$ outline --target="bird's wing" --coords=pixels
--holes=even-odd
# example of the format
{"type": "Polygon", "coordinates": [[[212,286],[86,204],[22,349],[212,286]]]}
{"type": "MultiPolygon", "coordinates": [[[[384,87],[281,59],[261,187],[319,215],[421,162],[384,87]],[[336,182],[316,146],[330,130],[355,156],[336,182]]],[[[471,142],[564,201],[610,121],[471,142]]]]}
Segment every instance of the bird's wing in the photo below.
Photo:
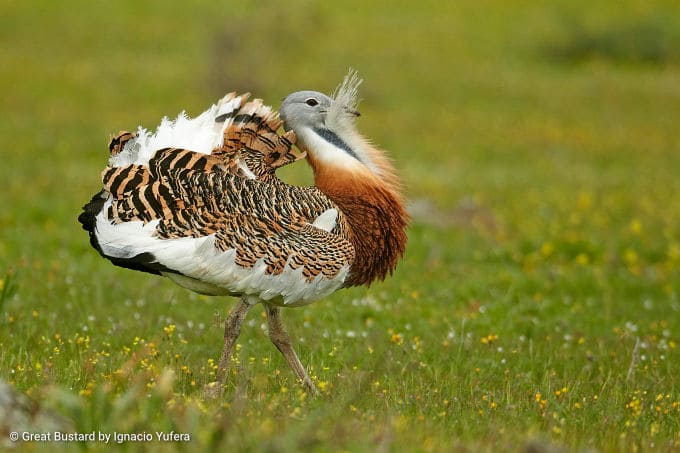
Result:
{"type": "MultiPolygon", "coordinates": [[[[291,304],[306,303],[324,296],[342,285],[354,257],[354,251],[345,234],[345,221],[336,206],[319,189],[288,186],[273,175],[275,168],[301,158],[291,150],[291,137],[276,135],[277,117],[260,115],[261,106],[249,107],[250,102],[231,116],[232,122],[225,129],[223,143],[210,154],[175,148],[160,149],[149,156],[148,161],[107,167],[102,174],[104,189],[84,210],[93,214],[91,237],[94,245],[115,264],[150,272],[163,273],[184,286],[205,293],[253,294],[265,299],[291,304]]],[[[112,155],[129,147],[125,141],[135,137],[122,136],[112,142],[112,155]]]]}

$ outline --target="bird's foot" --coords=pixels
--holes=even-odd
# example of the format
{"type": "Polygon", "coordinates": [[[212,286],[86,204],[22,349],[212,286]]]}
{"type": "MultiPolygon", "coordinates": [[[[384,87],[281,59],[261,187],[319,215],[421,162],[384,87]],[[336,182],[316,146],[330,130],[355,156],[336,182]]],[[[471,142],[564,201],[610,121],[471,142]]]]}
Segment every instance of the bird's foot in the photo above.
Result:
{"type": "Polygon", "coordinates": [[[310,396],[319,396],[320,394],[319,390],[317,388],[313,382],[308,378],[310,377],[306,377],[306,379],[303,379],[302,382],[303,387],[307,392],[310,396]]]}
{"type": "Polygon", "coordinates": [[[221,397],[224,391],[224,385],[218,381],[208,382],[203,388],[202,391],[203,396],[208,399],[216,399],[221,397]]]}

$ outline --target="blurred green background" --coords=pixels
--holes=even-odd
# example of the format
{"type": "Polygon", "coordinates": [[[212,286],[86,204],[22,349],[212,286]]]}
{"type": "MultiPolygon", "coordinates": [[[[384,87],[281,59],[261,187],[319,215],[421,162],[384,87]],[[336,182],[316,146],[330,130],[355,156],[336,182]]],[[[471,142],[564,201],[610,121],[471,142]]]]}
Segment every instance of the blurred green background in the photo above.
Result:
{"type": "MultiPolygon", "coordinates": [[[[282,441],[271,448],[303,448],[314,425],[318,447],[337,437],[337,449],[368,450],[396,442],[411,449],[442,450],[452,438],[471,451],[521,445],[536,437],[575,449],[588,446],[608,451],[633,445],[636,449],[677,448],[680,437],[678,379],[680,228],[680,4],[675,1],[527,1],[315,2],[311,1],[135,2],[16,2],[0,1],[0,276],[4,290],[0,303],[0,376],[31,394],[52,384],[78,390],[106,381],[106,372],[119,367],[115,352],[103,371],[80,372],[90,355],[73,354],[66,363],[51,353],[55,333],[72,338],[86,326],[95,350],[119,349],[137,336],[151,338],[173,322],[188,345],[177,346],[187,364],[203,362],[219,350],[220,329],[195,332],[194,323],[210,324],[213,314],[230,306],[225,300],[200,298],[159,279],[115,268],[95,254],[76,221],[80,208],[99,187],[99,173],[106,162],[108,137],[122,129],[155,128],[163,115],[198,114],[228,91],[248,91],[276,107],[288,92],[305,89],[331,92],[351,66],[363,77],[360,130],[390,153],[404,181],[413,216],[408,254],[393,278],[375,287],[341,292],[311,307],[286,313],[291,331],[308,340],[300,355],[333,390],[343,420],[331,417],[319,403],[286,402],[267,413],[268,397],[261,397],[254,414],[276,421],[282,441]],[[552,395],[560,409],[535,412],[544,395],[552,395]],[[286,415],[300,404],[307,424],[294,425],[286,415]],[[343,379],[345,367],[356,361],[367,374],[343,379]],[[645,359],[630,359],[636,338],[646,344],[645,359]],[[352,341],[345,331],[368,331],[368,340],[352,341]],[[608,391],[611,406],[587,405],[608,391]],[[568,404],[558,404],[562,388],[573,388],[568,404]],[[391,347],[416,345],[394,359],[391,347]],[[351,419],[373,423],[375,428],[356,428],[351,419]],[[653,400],[660,394],[667,404],[657,411],[653,400]],[[427,393],[427,404],[405,397],[427,393]],[[427,428],[406,430],[423,417],[427,428]],[[627,379],[629,367],[638,370],[639,380],[627,379]],[[496,363],[498,349],[512,355],[496,363]],[[367,345],[389,361],[367,354],[367,345]],[[630,408],[642,400],[640,414],[630,408]]],[[[223,445],[259,448],[255,429],[252,436],[227,430],[223,445]]],[[[293,184],[312,184],[304,163],[282,173],[293,184]]],[[[252,373],[269,375],[259,394],[272,394],[282,378],[266,367],[252,373]]],[[[252,354],[269,354],[271,347],[254,326],[252,354]]]]}

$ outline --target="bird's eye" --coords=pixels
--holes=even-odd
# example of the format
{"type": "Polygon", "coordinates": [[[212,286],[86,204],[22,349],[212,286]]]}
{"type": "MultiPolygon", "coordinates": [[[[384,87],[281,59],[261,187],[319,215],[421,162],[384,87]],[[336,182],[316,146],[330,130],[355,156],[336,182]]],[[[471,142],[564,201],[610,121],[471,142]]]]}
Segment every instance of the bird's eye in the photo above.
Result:
{"type": "Polygon", "coordinates": [[[309,106],[316,106],[318,105],[318,101],[314,98],[310,98],[305,101],[305,103],[309,106]]]}

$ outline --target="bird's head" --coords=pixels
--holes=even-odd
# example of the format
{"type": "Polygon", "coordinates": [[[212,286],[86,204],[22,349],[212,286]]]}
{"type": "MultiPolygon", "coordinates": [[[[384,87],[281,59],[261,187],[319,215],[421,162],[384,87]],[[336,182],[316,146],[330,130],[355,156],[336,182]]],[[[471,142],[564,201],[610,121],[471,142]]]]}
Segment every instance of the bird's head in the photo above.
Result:
{"type": "MultiPolygon", "coordinates": [[[[337,108],[336,101],[323,93],[314,91],[298,91],[287,96],[283,101],[280,112],[281,116],[284,121],[284,128],[287,130],[304,128],[305,127],[313,129],[329,128],[326,124],[328,115],[332,108],[337,108]]],[[[350,114],[348,109],[347,111],[349,115],[359,116],[358,111],[352,110],[350,114]]]]}
{"type": "Polygon", "coordinates": [[[306,152],[311,164],[318,176],[318,170],[323,169],[328,171],[345,170],[359,175],[368,173],[390,185],[398,186],[391,163],[384,153],[375,147],[356,130],[355,119],[360,115],[357,109],[358,99],[358,88],[362,81],[354,71],[350,71],[331,97],[320,92],[312,91],[298,91],[287,96],[281,105],[280,114],[286,130],[293,130],[297,137],[297,145],[306,152]]]}

